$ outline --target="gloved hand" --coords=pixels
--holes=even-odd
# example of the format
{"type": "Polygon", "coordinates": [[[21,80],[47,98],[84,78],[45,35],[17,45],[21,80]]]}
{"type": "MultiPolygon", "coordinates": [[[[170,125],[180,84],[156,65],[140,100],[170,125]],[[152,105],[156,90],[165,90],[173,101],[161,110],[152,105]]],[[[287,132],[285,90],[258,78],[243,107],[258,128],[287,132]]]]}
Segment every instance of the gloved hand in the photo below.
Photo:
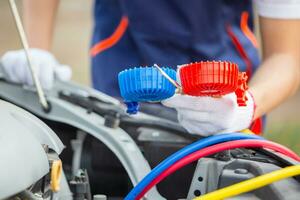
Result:
{"type": "MultiPolygon", "coordinates": [[[[70,67],[66,65],[59,64],[55,57],[49,52],[44,50],[38,49],[30,49],[29,53],[31,56],[32,63],[35,68],[38,77],[41,83],[41,86],[45,89],[51,89],[55,80],[57,79],[63,81],[67,81],[71,79],[72,72],[70,67]]],[[[27,61],[24,50],[18,50],[16,51],[10,51],[5,53],[1,59],[2,67],[8,81],[29,85],[33,85],[33,81],[27,61]]]]}
{"type": "Polygon", "coordinates": [[[165,106],[177,109],[179,122],[189,133],[205,136],[221,133],[232,132],[240,131],[247,128],[251,125],[254,115],[255,105],[253,97],[247,92],[248,101],[247,102],[247,106],[241,107],[237,106],[237,98],[235,93],[228,94],[220,98],[206,97],[197,97],[177,94],[170,98],[162,102],[165,106]]]}

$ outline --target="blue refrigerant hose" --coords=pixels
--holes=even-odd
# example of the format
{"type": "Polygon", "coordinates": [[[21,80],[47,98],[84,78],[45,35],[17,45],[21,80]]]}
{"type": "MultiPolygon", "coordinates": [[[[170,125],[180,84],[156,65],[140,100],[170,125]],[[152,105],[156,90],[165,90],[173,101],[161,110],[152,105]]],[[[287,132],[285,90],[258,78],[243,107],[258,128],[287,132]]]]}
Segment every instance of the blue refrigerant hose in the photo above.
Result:
{"type": "Polygon", "coordinates": [[[131,190],[125,198],[125,200],[135,200],[136,197],[142,192],[145,187],[149,184],[160,174],[168,168],[179,160],[192,153],[206,147],[220,143],[237,140],[252,139],[258,139],[260,140],[265,139],[259,136],[242,133],[226,133],[208,137],[195,142],[187,146],[176,152],[167,158],[158,165],[147,175],[131,190]]]}

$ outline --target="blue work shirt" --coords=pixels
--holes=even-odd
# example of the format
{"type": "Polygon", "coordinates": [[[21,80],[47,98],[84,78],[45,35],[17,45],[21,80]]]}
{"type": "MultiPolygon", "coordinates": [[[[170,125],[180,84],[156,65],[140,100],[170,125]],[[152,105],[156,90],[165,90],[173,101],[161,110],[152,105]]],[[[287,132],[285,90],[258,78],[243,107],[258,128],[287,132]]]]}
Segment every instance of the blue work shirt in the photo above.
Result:
{"type": "Polygon", "coordinates": [[[259,58],[255,38],[252,32],[253,28],[252,17],[252,0],[154,0],[148,1],[144,0],[95,0],[94,15],[95,20],[91,51],[92,61],[92,79],[93,87],[112,96],[120,96],[117,80],[117,76],[120,71],[130,67],[144,66],[155,64],[176,68],[177,65],[191,62],[213,60],[229,61],[237,63],[240,69],[247,72],[251,76],[259,65],[259,58]]]}

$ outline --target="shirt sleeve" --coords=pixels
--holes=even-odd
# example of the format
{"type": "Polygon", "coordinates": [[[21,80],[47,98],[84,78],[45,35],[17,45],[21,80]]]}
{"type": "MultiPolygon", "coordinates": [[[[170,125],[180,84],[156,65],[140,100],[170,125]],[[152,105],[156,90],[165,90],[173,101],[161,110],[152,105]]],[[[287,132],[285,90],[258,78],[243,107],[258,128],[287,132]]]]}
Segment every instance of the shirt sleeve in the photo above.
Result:
{"type": "Polygon", "coordinates": [[[300,0],[254,0],[255,5],[259,15],[265,17],[283,19],[300,19],[300,0]]]}

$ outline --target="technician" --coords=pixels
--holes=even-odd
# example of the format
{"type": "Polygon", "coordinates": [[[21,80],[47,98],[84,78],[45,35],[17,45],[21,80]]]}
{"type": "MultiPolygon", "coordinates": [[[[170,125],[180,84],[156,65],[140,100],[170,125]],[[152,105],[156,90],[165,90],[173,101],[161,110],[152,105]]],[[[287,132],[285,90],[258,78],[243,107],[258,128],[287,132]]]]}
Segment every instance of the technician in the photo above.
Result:
{"type": "MultiPolygon", "coordinates": [[[[166,106],[175,108],[178,112],[178,121],[191,133],[206,135],[230,131],[238,131],[252,126],[256,132],[260,132],[261,122],[259,118],[279,105],[296,92],[300,81],[300,0],[171,0],[96,0],[94,6],[94,30],[90,53],[92,61],[92,77],[93,87],[110,95],[118,96],[117,76],[118,72],[128,67],[150,65],[154,63],[170,66],[204,60],[218,60],[229,61],[237,63],[242,71],[246,71],[251,78],[249,91],[247,95],[249,99],[246,107],[238,107],[236,103],[236,97],[233,93],[218,99],[207,97],[195,97],[184,95],[177,95],[163,102],[166,106]],[[259,45],[253,33],[253,1],[258,12],[261,38],[262,61],[260,61],[258,53],[259,45]]],[[[24,0],[24,21],[31,48],[30,52],[44,88],[50,89],[55,79],[68,80],[71,76],[70,68],[60,64],[50,52],[56,11],[58,6],[58,0],[24,0]]],[[[32,82],[23,50],[8,51],[1,60],[10,81],[31,85],[32,82]]]]}

